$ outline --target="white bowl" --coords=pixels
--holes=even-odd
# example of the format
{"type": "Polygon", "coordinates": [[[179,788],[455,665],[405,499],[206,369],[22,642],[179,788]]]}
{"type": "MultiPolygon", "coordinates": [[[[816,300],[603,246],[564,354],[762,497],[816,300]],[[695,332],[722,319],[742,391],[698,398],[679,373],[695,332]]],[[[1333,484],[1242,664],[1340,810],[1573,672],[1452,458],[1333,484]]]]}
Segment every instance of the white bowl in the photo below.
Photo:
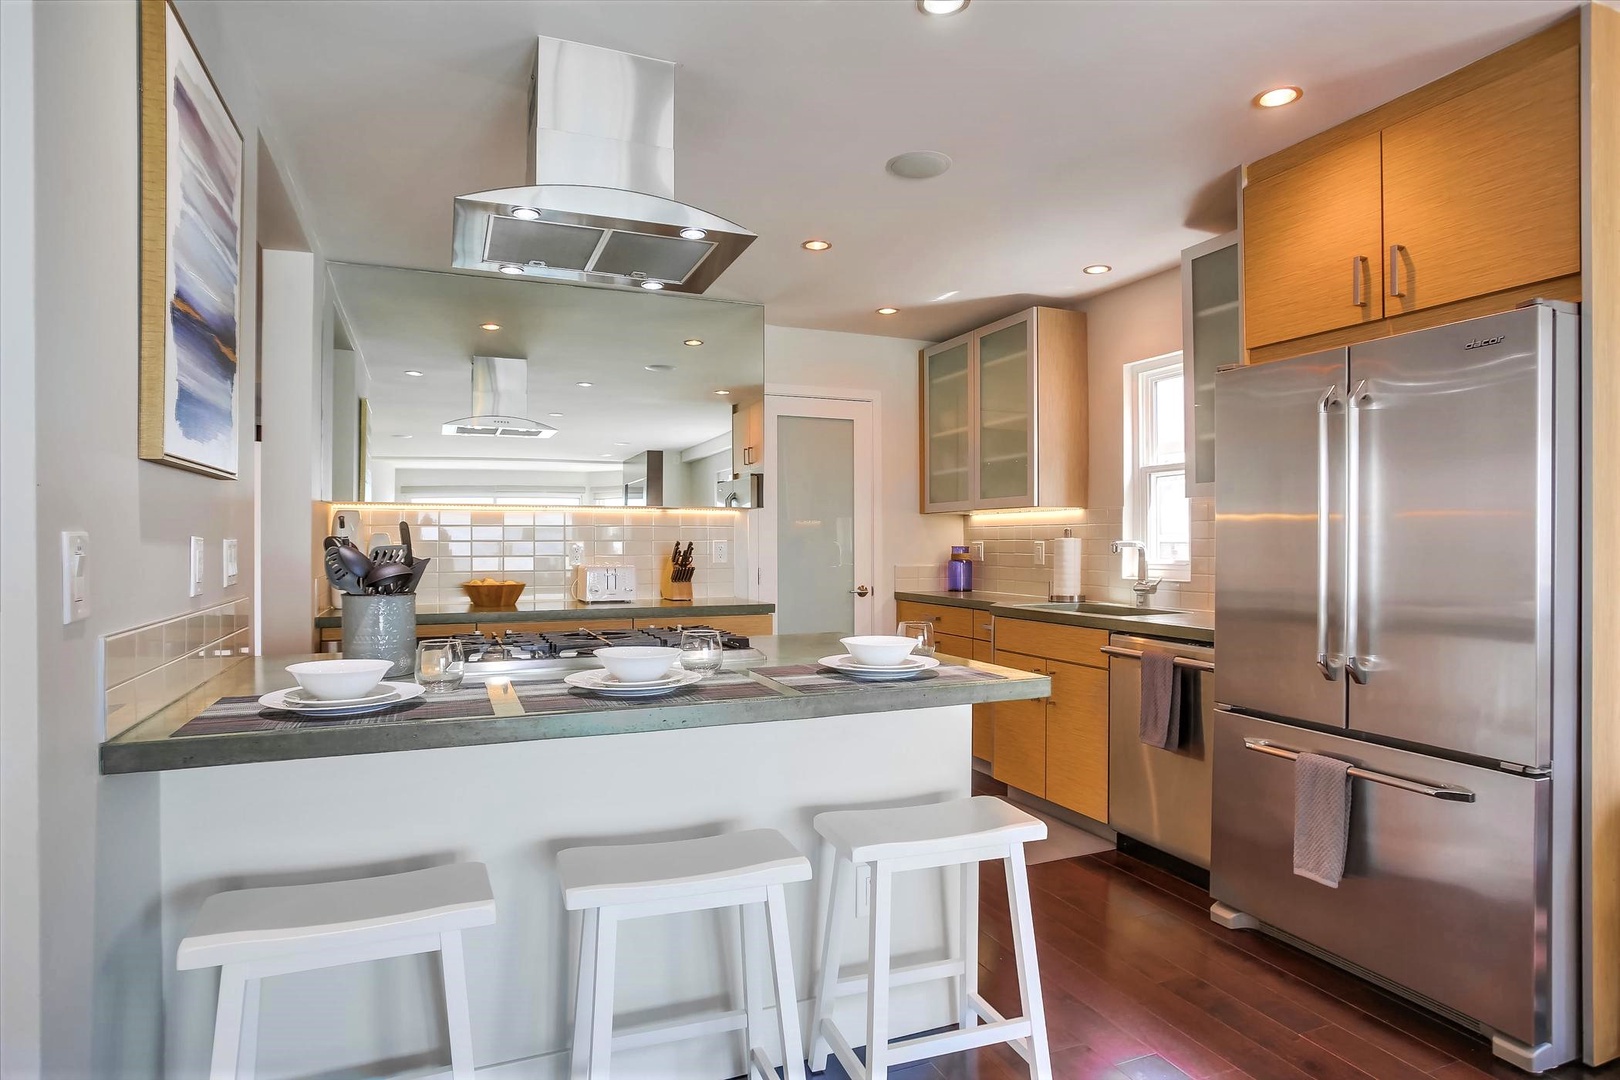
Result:
{"type": "Polygon", "coordinates": [[[392,661],[365,659],[338,659],[306,662],[287,666],[286,671],[292,674],[302,688],[314,697],[324,700],[339,700],[363,697],[377,686],[392,665],[392,661]]]}
{"type": "Polygon", "coordinates": [[[889,635],[842,637],[840,642],[857,663],[864,665],[886,667],[899,665],[920,643],[914,638],[889,635]]]}
{"type": "Polygon", "coordinates": [[[623,682],[651,682],[664,676],[674,665],[680,655],[680,649],[665,647],[618,646],[598,649],[594,655],[612,676],[623,682]]]}

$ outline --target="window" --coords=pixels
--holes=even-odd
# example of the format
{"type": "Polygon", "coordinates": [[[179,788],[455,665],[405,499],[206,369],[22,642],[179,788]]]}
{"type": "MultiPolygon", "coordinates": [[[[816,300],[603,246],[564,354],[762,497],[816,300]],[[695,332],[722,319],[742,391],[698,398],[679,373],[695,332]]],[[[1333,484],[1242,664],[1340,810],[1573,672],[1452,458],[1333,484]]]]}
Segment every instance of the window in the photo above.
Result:
{"type": "MultiPolygon", "coordinates": [[[[1190,579],[1190,513],[1185,491],[1184,402],[1182,355],[1177,353],[1129,364],[1126,368],[1124,432],[1126,474],[1123,537],[1143,542],[1149,553],[1149,575],[1183,582],[1190,579]]],[[[1122,560],[1124,576],[1136,577],[1136,557],[1132,551],[1122,560]]]]}

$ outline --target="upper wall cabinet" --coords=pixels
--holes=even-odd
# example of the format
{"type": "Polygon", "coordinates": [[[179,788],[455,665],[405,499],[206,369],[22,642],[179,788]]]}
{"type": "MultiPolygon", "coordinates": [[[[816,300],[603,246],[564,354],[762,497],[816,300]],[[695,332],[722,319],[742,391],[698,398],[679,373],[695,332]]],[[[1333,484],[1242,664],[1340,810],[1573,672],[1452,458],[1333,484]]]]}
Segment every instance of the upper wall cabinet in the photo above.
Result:
{"type": "Polygon", "coordinates": [[[1188,497],[1213,496],[1215,475],[1215,374],[1221,368],[1242,363],[1243,353],[1240,325],[1240,274],[1238,233],[1232,232],[1183,251],[1181,271],[1182,294],[1185,443],[1186,450],[1185,489],[1188,497]]]}
{"type": "Polygon", "coordinates": [[[967,512],[976,509],[1085,506],[1088,472],[1085,317],[1082,313],[1050,308],[1032,308],[923,351],[921,359],[921,498],[923,512],[967,512]]]}
{"type": "MultiPolygon", "coordinates": [[[[1499,310],[1516,306],[1525,290],[1580,273],[1580,70],[1578,21],[1571,19],[1247,168],[1243,202],[1242,246],[1245,344],[1250,351],[1297,341],[1299,347],[1266,349],[1252,361],[1360,341],[1410,327],[1410,322],[1385,322],[1412,313],[1495,296],[1499,310]]],[[[1491,302],[1480,300],[1468,310],[1434,312],[1436,320],[1489,313],[1491,302]]],[[[1569,298],[1566,286],[1547,292],[1552,298],[1569,298]]]]}

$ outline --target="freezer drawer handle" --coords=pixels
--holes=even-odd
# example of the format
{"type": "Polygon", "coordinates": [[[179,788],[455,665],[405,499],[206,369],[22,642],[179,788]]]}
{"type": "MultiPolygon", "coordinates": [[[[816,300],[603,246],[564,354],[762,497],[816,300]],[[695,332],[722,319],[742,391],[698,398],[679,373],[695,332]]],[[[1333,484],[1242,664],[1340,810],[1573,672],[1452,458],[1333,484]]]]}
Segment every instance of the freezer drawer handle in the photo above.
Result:
{"type": "MultiPolygon", "coordinates": [[[[1475,801],[1474,793],[1465,789],[1451,786],[1434,786],[1382,773],[1366,770],[1352,766],[1347,773],[1352,777],[1448,801],[1471,803],[1475,801]]],[[[1273,744],[1266,740],[1255,738],[1244,738],[1246,749],[1292,761],[1299,756],[1299,752],[1273,744]]]]}
{"type": "MultiPolygon", "coordinates": [[[[1172,660],[1175,666],[1203,672],[1214,672],[1215,668],[1213,663],[1188,657],[1177,656],[1172,660]]],[[[1127,649],[1110,645],[1102,647],[1100,651],[1108,655],[1131,659],[1140,659],[1143,655],[1141,651],[1127,649]]]]}

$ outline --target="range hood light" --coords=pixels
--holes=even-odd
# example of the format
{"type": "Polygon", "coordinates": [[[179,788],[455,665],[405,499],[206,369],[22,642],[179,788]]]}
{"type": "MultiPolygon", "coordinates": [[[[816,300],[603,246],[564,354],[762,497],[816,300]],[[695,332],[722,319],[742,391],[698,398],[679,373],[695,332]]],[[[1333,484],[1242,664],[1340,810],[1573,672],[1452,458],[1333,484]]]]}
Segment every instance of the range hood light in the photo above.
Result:
{"type": "Polygon", "coordinates": [[[656,363],[644,365],[644,369],[650,372],[667,372],[673,370],[673,365],[656,363]]]}
{"type": "Polygon", "coordinates": [[[530,221],[539,220],[542,215],[538,209],[532,207],[522,206],[514,206],[509,212],[510,216],[521,220],[530,221]]]}
{"type": "Polygon", "coordinates": [[[594,384],[589,381],[579,381],[575,385],[582,388],[591,388],[594,384]]]}
{"type": "Polygon", "coordinates": [[[707,231],[702,229],[694,228],[681,229],[680,236],[689,240],[701,240],[707,237],[707,231]]]}
{"type": "Polygon", "coordinates": [[[522,275],[526,272],[523,267],[515,264],[506,263],[499,266],[499,272],[510,275],[522,275]]]}
{"type": "Polygon", "coordinates": [[[650,291],[657,291],[665,288],[665,284],[661,281],[649,279],[639,281],[640,287],[650,291]]]}

